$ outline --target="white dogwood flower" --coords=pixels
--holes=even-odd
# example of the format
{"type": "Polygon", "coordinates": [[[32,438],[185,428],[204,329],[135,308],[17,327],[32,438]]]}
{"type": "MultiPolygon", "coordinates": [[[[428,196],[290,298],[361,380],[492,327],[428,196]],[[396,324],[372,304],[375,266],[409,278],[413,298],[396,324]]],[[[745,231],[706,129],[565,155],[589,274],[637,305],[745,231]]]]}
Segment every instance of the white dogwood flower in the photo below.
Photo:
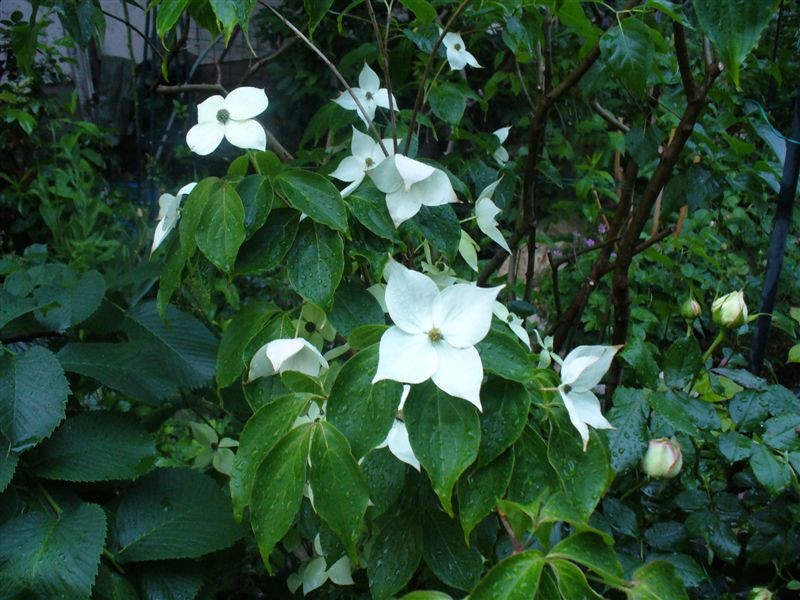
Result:
{"type": "Polygon", "coordinates": [[[592,390],[600,381],[609,368],[614,356],[621,346],[578,346],[565,357],[561,370],[561,382],[558,389],[569,415],[570,420],[581,436],[585,452],[589,439],[588,425],[598,429],[614,429],[602,414],[599,401],[592,390]]]}
{"type": "Polygon", "coordinates": [[[498,319],[507,324],[513,333],[527,346],[530,351],[531,348],[530,337],[525,328],[523,320],[517,315],[510,312],[506,306],[499,302],[495,302],[493,306],[493,313],[498,319]]]}
{"type": "Polygon", "coordinates": [[[501,180],[497,180],[485,188],[480,194],[475,206],[475,211],[477,224],[480,230],[499,245],[505,250],[510,253],[512,253],[507,243],[497,225],[496,217],[501,211],[494,203],[491,199],[501,180]]]}
{"type": "Polygon", "coordinates": [[[216,149],[224,137],[234,146],[244,149],[266,150],[266,134],[264,128],[253,118],[265,111],[268,105],[268,99],[263,89],[252,87],[241,87],[232,91],[224,98],[220,95],[213,95],[198,105],[198,123],[187,132],[186,141],[191,150],[200,155],[208,155],[216,149]]]}
{"type": "Polygon", "coordinates": [[[509,155],[507,150],[502,145],[507,139],[511,127],[509,126],[494,130],[493,135],[499,139],[501,145],[494,151],[493,158],[502,165],[506,163],[509,159],[509,155]]]}
{"type": "Polygon", "coordinates": [[[447,60],[452,70],[459,70],[464,69],[466,65],[476,68],[482,68],[473,55],[466,50],[464,42],[460,34],[449,32],[444,37],[442,41],[446,49],[447,60]]]}
{"type": "Polygon", "coordinates": [[[409,158],[401,154],[395,154],[383,160],[375,169],[369,170],[368,174],[379,190],[386,194],[387,207],[393,222],[396,227],[417,214],[423,205],[436,206],[458,201],[448,175],[441,170],[421,162],[409,158]]]}
{"type": "Polygon", "coordinates": [[[315,347],[303,338],[291,338],[274,340],[264,345],[255,353],[250,363],[247,382],[250,382],[258,378],[288,371],[297,371],[313,377],[318,376],[322,368],[328,369],[328,364],[326,360],[315,347]]]}
{"type": "Polygon", "coordinates": [[[397,459],[410,465],[417,470],[420,471],[420,464],[411,447],[409,440],[408,432],[404,422],[399,419],[395,419],[391,429],[386,438],[377,448],[388,447],[390,451],[397,459]]]}
{"type": "Polygon", "coordinates": [[[469,284],[455,284],[440,291],[432,279],[421,273],[407,269],[398,264],[392,271],[387,283],[385,299],[389,314],[394,324],[385,331],[381,338],[379,348],[379,364],[372,383],[386,379],[413,384],[432,378],[434,384],[447,394],[464,399],[481,409],[479,394],[483,375],[481,358],[474,346],[486,336],[490,327],[493,303],[502,286],[491,288],[482,288],[469,284]]]}
{"type": "MultiPolygon", "coordinates": [[[[359,75],[359,87],[351,87],[353,94],[357,97],[367,114],[368,119],[362,114],[350,93],[346,91],[332,101],[348,110],[355,110],[360,118],[367,124],[373,120],[377,107],[389,108],[389,96],[386,88],[380,88],[380,80],[377,74],[365,63],[359,75]]],[[[392,95],[392,106],[398,111],[396,99],[392,95]]]]}
{"type": "Polygon", "coordinates": [[[151,255],[175,226],[180,218],[180,214],[178,210],[183,196],[188,195],[196,185],[196,181],[183,186],[175,196],[166,193],[159,196],[159,210],[151,250],[151,255]]]}
{"type": "MultiPolygon", "coordinates": [[[[377,166],[386,158],[379,144],[370,137],[353,127],[353,134],[351,144],[352,155],[344,158],[330,176],[339,180],[351,183],[341,191],[342,197],[347,197],[358,187],[363,180],[367,171],[377,166]]],[[[388,139],[381,140],[389,154],[393,154],[393,139],[388,139]]]]}

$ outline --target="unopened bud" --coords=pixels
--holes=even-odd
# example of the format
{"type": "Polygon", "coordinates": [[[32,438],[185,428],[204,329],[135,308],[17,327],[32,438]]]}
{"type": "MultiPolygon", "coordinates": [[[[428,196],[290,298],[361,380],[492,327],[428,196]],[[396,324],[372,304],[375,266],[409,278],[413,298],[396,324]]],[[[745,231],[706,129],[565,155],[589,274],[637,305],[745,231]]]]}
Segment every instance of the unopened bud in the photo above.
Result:
{"type": "Polygon", "coordinates": [[[699,304],[695,299],[690,297],[685,300],[682,304],[680,308],[680,312],[681,316],[685,319],[690,320],[697,318],[701,314],[702,310],[699,304]]]}
{"type": "Polygon", "coordinates": [[[682,467],[682,454],[680,445],[675,438],[658,438],[650,440],[648,448],[642,460],[642,469],[649,476],[655,478],[672,478],[678,475],[682,467]]]}
{"type": "Polygon", "coordinates": [[[727,328],[738,328],[747,321],[748,314],[743,292],[739,290],[716,299],[713,303],[711,309],[713,321],[719,326],[727,328]]]}
{"type": "Polygon", "coordinates": [[[762,587],[755,587],[747,594],[746,600],[770,600],[774,597],[772,592],[768,588],[762,587]]]}

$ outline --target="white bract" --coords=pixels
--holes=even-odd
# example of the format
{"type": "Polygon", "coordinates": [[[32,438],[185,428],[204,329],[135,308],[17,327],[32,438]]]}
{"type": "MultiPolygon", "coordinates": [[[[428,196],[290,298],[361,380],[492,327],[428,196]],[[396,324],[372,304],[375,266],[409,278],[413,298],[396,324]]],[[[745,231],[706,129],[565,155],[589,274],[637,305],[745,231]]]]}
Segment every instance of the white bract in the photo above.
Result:
{"type": "Polygon", "coordinates": [[[266,150],[266,134],[264,128],[253,118],[265,111],[268,105],[268,99],[263,89],[252,87],[241,87],[232,91],[224,98],[219,95],[212,96],[198,105],[198,123],[189,130],[186,136],[186,142],[191,150],[200,155],[208,155],[216,149],[224,137],[234,146],[244,149],[266,150]]]}
{"type": "Polygon", "coordinates": [[[447,394],[464,399],[481,409],[479,394],[483,375],[481,358],[474,346],[486,336],[490,327],[493,303],[502,286],[491,288],[482,288],[469,284],[455,284],[440,291],[432,279],[421,273],[407,269],[398,264],[392,271],[387,283],[385,299],[389,314],[394,324],[382,335],[379,348],[379,363],[373,382],[387,379],[413,384],[432,378],[434,384],[447,394]]]}
{"type": "Polygon", "coordinates": [[[329,367],[326,360],[315,347],[303,338],[292,338],[290,339],[280,339],[269,342],[257,350],[250,363],[248,377],[248,383],[258,378],[288,371],[297,371],[313,377],[318,376],[321,369],[329,367]]]}
{"type": "Polygon", "coordinates": [[[493,152],[493,158],[498,161],[501,165],[505,164],[509,159],[509,155],[506,149],[502,145],[507,139],[511,126],[498,129],[493,132],[493,135],[499,139],[501,145],[493,152]]]}
{"type": "MultiPolygon", "coordinates": [[[[373,120],[377,107],[389,108],[389,96],[386,88],[380,88],[380,80],[377,74],[365,63],[359,75],[359,87],[351,88],[353,93],[367,113],[367,119],[362,113],[350,93],[346,91],[332,101],[348,110],[355,110],[360,118],[367,124],[373,120]]],[[[392,95],[392,104],[395,110],[398,110],[396,99],[392,95]]]]}
{"type": "Polygon", "coordinates": [[[580,434],[585,452],[589,439],[588,425],[598,429],[614,429],[601,413],[599,401],[592,390],[600,381],[609,368],[614,356],[621,346],[578,346],[565,357],[561,371],[561,384],[558,389],[569,415],[570,420],[580,434]]]}
{"type": "Polygon", "coordinates": [[[420,469],[420,462],[414,454],[409,441],[408,432],[404,422],[398,419],[395,419],[391,429],[385,440],[377,448],[388,447],[390,451],[395,457],[419,471],[420,469]]]}
{"type": "Polygon", "coordinates": [[[480,230],[499,245],[505,250],[510,253],[512,252],[497,225],[496,217],[501,211],[494,203],[491,198],[500,182],[499,179],[485,188],[480,194],[475,206],[475,211],[477,224],[480,230]]]}
{"type": "Polygon", "coordinates": [[[448,175],[441,170],[421,162],[409,158],[401,154],[395,154],[383,160],[375,169],[369,170],[368,174],[379,190],[386,194],[387,207],[393,222],[396,227],[417,214],[423,205],[436,206],[458,201],[448,175]]]}
{"type": "Polygon", "coordinates": [[[175,196],[168,194],[162,194],[159,198],[159,211],[157,217],[157,223],[154,232],[153,243],[151,249],[151,255],[175,226],[180,218],[180,214],[178,210],[183,196],[188,195],[196,185],[196,181],[183,186],[175,196]]]}
{"type": "Polygon", "coordinates": [[[466,65],[476,68],[482,68],[473,55],[466,50],[464,42],[460,34],[449,32],[444,37],[442,41],[446,49],[447,60],[452,70],[459,70],[464,69],[466,65]]]}
{"type": "Polygon", "coordinates": [[[530,338],[524,325],[524,321],[520,317],[515,314],[510,312],[506,306],[499,302],[495,302],[493,306],[493,314],[499,319],[508,325],[512,332],[531,350],[530,338]]]}
{"type": "MultiPolygon", "coordinates": [[[[353,127],[353,135],[351,143],[352,155],[344,158],[330,176],[345,182],[352,182],[341,193],[342,197],[347,197],[358,187],[363,180],[367,171],[375,167],[384,160],[385,156],[379,144],[370,137],[353,127]]],[[[383,144],[389,154],[393,154],[393,139],[383,139],[383,144]]]]}

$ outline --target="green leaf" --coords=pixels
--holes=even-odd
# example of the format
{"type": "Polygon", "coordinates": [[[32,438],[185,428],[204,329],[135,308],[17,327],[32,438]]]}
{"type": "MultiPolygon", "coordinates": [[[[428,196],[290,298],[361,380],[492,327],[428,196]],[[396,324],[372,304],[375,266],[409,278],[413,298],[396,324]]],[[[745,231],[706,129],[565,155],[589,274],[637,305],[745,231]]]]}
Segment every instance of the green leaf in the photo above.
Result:
{"type": "Polygon", "coordinates": [[[311,467],[309,481],[314,499],[314,507],[317,513],[336,534],[345,546],[353,560],[357,559],[355,542],[369,501],[369,495],[367,485],[351,452],[346,438],[332,425],[325,421],[319,421],[316,425],[311,442],[309,458],[311,467]]]}
{"type": "Polygon", "coordinates": [[[343,243],[339,234],[327,228],[307,220],[300,224],[300,229],[288,259],[288,274],[291,285],[301,296],[323,308],[328,307],[331,303],[342,276],[344,268],[343,243]]]}
{"type": "Polygon", "coordinates": [[[212,478],[187,468],[166,468],[156,470],[139,479],[126,491],[119,504],[116,515],[115,536],[117,559],[120,563],[181,558],[195,558],[228,547],[240,538],[244,532],[232,519],[230,501],[212,478]]]}
{"type": "Polygon", "coordinates": [[[204,580],[202,566],[191,561],[148,562],[142,571],[141,578],[142,600],[163,600],[167,599],[182,600],[194,600],[203,586],[204,580]]]}
{"type": "Polygon", "coordinates": [[[11,597],[63,598],[88,600],[97,571],[106,533],[106,517],[102,508],[96,504],[82,503],[64,510],[58,517],[42,512],[31,512],[6,522],[0,528],[0,564],[4,565],[0,572],[0,588],[11,597]],[[18,593],[24,591],[28,594],[14,594],[15,589],[18,593]]]}
{"type": "Polygon", "coordinates": [[[400,600],[453,600],[451,596],[442,592],[425,590],[417,590],[405,595],[400,598],[400,600]]]}
{"type": "Polygon", "coordinates": [[[371,181],[364,181],[354,193],[347,198],[349,208],[358,221],[371,232],[380,237],[395,242],[401,242],[396,228],[390,217],[386,203],[385,195],[377,189],[371,181]]]}
{"type": "Polygon", "coordinates": [[[246,231],[244,225],[244,209],[241,198],[230,183],[223,181],[211,195],[202,213],[195,232],[195,238],[198,248],[213,264],[226,273],[231,273],[239,249],[246,237],[246,231]]]}
{"type": "Polygon", "coordinates": [[[238,254],[235,269],[235,274],[249,274],[258,275],[271,270],[279,266],[291,247],[296,237],[299,225],[299,216],[296,211],[286,208],[279,208],[271,211],[265,224],[248,240],[242,246],[238,254]]]}
{"type": "Polygon", "coordinates": [[[94,584],[93,591],[94,596],[99,600],[140,600],[136,589],[130,581],[123,576],[111,570],[103,564],[101,564],[94,584]]]}
{"type": "Polygon", "coordinates": [[[601,537],[609,544],[613,544],[613,538],[608,532],[597,529],[587,524],[587,520],[584,511],[579,510],[573,498],[563,491],[559,491],[549,496],[542,507],[538,517],[538,523],[568,523],[576,532],[590,532],[601,537]]]}
{"type": "Polygon", "coordinates": [[[482,569],[483,558],[475,547],[470,548],[466,545],[461,528],[456,520],[449,518],[437,510],[434,514],[428,512],[425,517],[423,531],[423,556],[426,564],[440,580],[449,586],[466,591],[471,590],[479,580],[482,569]]]}
{"type": "Polygon", "coordinates": [[[131,341],[142,341],[153,345],[162,367],[180,387],[194,389],[210,385],[214,377],[216,368],[217,340],[204,324],[195,317],[172,307],[168,307],[165,320],[158,315],[155,302],[150,301],[138,305],[129,311],[125,319],[124,328],[131,341]]]}
{"type": "Polygon", "coordinates": [[[692,336],[680,338],[674,342],[666,352],[664,363],[664,376],[666,384],[674,389],[682,388],[689,384],[693,377],[703,367],[703,363],[699,346],[695,338],[692,336]]]}
{"type": "Polygon", "coordinates": [[[450,204],[431,207],[422,205],[419,213],[411,220],[406,222],[401,229],[408,228],[417,228],[421,233],[423,238],[428,241],[432,248],[444,254],[451,259],[455,257],[461,238],[461,226],[450,204]]]}
{"type": "Polygon", "coordinates": [[[38,322],[51,330],[61,332],[84,321],[99,308],[106,291],[105,280],[101,274],[93,270],[85,272],[79,276],[70,269],[64,269],[56,280],[41,286],[34,291],[34,299],[41,306],[53,304],[49,308],[36,310],[34,314],[38,322]]]}
{"type": "Polygon", "coordinates": [[[415,513],[410,512],[401,514],[385,525],[375,537],[370,549],[367,567],[370,590],[375,600],[387,600],[407,584],[416,570],[422,558],[422,535],[420,523],[415,513]]]}
{"type": "Polygon", "coordinates": [[[589,532],[583,532],[574,534],[562,540],[548,552],[547,558],[560,558],[575,562],[595,572],[612,584],[620,584],[623,573],[623,569],[612,546],[606,543],[601,537],[589,532]]]}
{"type": "Polygon", "coordinates": [[[332,387],[327,404],[327,417],[330,423],[343,433],[351,445],[354,457],[360,458],[373,448],[383,442],[390,430],[399,405],[403,386],[398,382],[387,380],[372,383],[378,362],[378,345],[373,345],[361,351],[345,363],[332,387]]]}
{"type": "Polygon", "coordinates": [[[750,459],[750,465],[758,481],[774,496],[784,490],[791,483],[791,469],[787,463],[778,459],[766,446],[759,444],[754,446],[750,459]]]}
{"type": "Polygon", "coordinates": [[[470,600],[529,600],[536,597],[537,592],[545,561],[541,554],[535,550],[528,550],[509,557],[494,566],[474,589],[470,595],[470,600]]]}
{"type": "Polygon", "coordinates": [[[752,447],[752,439],[736,432],[731,431],[721,434],[718,441],[720,452],[731,462],[743,460],[751,455],[752,447]]]}
{"type": "Polygon", "coordinates": [[[528,392],[522,384],[502,379],[490,379],[488,383],[482,387],[481,394],[483,411],[480,415],[481,427],[481,436],[478,465],[483,465],[491,462],[517,441],[526,425],[531,400],[528,392]]]}
{"type": "Polygon", "coordinates": [[[752,374],[748,370],[740,369],[716,368],[711,371],[717,375],[724,377],[747,389],[759,391],[766,391],[769,386],[765,380],[752,374]]]}
{"type": "Polygon", "coordinates": [[[144,342],[124,342],[122,343],[70,343],[63,347],[57,356],[64,370],[92,378],[104,385],[120,392],[127,397],[150,404],[157,404],[161,401],[177,396],[178,392],[176,381],[172,379],[173,373],[166,371],[158,353],[158,347],[144,342]]]}
{"type": "Polygon", "coordinates": [[[236,186],[236,192],[240,197],[244,210],[244,224],[248,239],[263,226],[267,219],[273,204],[273,191],[268,179],[262,175],[250,175],[242,179],[236,186]]]}
{"type": "Polygon", "coordinates": [[[585,575],[581,569],[574,564],[568,561],[559,559],[548,559],[547,565],[551,570],[556,581],[560,598],[565,598],[570,599],[574,598],[587,599],[603,599],[589,585],[585,575]]]}
{"type": "Polygon", "coordinates": [[[306,479],[306,469],[313,424],[306,424],[290,431],[273,448],[261,463],[257,471],[251,499],[252,514],[251,521],[256,540],[263,560],[269,572],[272,573],[269,557],[276,545],[289,530],[300,508],[306,479]]]}
{"type": "Polygon", "coordinates": [[[465,476],[460,479],[457,485],[459,512],[464,537],[467,542],[472,531],[484,517],[490,514],[496,503],[496,500],[504,495],[511,479],[514,462],[514,454],[512,450],[508,450],[489,464],[469,470],[465,476]]]}
{"type": "Polygon", "coordinates": [[[452,516],[452,492],[457,479],[476,458],[480,441],[480,423],[475,407],[465,400],[449,396],[437,388],[431,381],[412,387],[404,409],[404,415],[413,451],[428,474],[435,490],[447,513],[452,516]]]}
{"type": "Polygon", "coordinates": [[[533,367],[528,353],[520,344],[517,338],[509,335],[502,329],[503,325],[493,322],[490,332],[477,346],[482,362],[485,371],[496,374],[505,379],[525,383],[530,380],[533,373],[533,367]]]}
{"type": "Polygon", "coordinates": [[[758,2],[719,0],[695,0],[694,6],[700,25],[719,52],[722,60],[736,87],[740,90],[739,69],[744,60],[757,43],[763,31],[767,26],[778,8],[779,0],[765,0],[758,2]]]}
{"type": "Polygon", "coordinates": [[[431,109],[436,116],[449,124],[453,125],[458,124],[463,116],[466,106],[466,97],[458,86],[448,83],[444,83],[433,88],[429,96],[429,100],[431,109]]]}
{"type": "Polygon", "coordinates": [[[355,350],[360,350],[379,343],[381,337],[388,327],[387,325],[360,325],[355,327],[348,338],[348,344],[355,350]]]}
{"type": "Polygon", "coordinates": [[[370,510],[371,515],[383,514],[398,498],[402,492],[405,483],[407,466],[392,454],[388,448],[385,447],[368,452],[361,463],[361,468],[369,489],[369,496],[373,506],[370,510]]]}
{"type": "Polygon", "coordinates": [[[290,429],[297,418],[304,413],[313,397],[308,394],[287,394],[258,409],[247,422],[241,434],[230,478],[230,488],[234,514],[237,521],[242,519],[244,507],[249,504],[258,467],[278,442],[290,429]]]}
{"type": "Polygon", "coordinates": [[[557,475],[547,460],[547,445],[538,432],[527,426],[514,446],[514,468],[512,478],[508,490],[508,499],[523,504],[530,504],[547,492],[552,493],[560,488],[560,482],[557,475]]]}
{"type": "Polygon", "coordinates": [[[33,445],[51,434],[64,417],[66,404],[70,390],[61,366],[55,356],[48,350],[40,346],[33,346],[14,356],[4,351],[0,357],[0,431],[15,449],[21,450],[33,445]]]}
{"type": "Polygon", "coordinates": [[[103,411],[93,411],[68,418],[54,434],[37,448],[30,469],[37,476],[43,478],[78,482],[105,481],[136,478],[149,470],[155,459],[155,445],[153,439],[134,417],[126,414],[103,411]]]}
{"type": "Polygon", "coordinates": [[[642,341],[638,339],[633,339],[627,343],[623,350],[619,353],[619,357],[627,363],[634,371],[639,382],[646,387],[653,389],[657,389],[660,370],[648,346],[642,341]]]}
{"type": "Polygon", "coordinates": [[[345,205],[337,188],[325,177],[316,173],[299,169],[288,169],[280,173],[276,180],[279,188],[292,206],[317,222],[342,233],[346,233],[348,228],[345,205]]]}
{"type": "Polygon", "coordinates": [[[318,25],[327,13],[333,3],[333,0],[304,0],[304,7],[309,19],[309,34],[312,35],[318,25]]]}
{"type": "Polygon", "coordinates": [[[220,178],[210,177],[200,181],[190,193],[184,201],[181,210],[181,217],[179,223],[180,244],[182,257],[184,261],[192,256],[197,247],[196,234],[203,214],[211,199],[225,183],[220,178]]]}
{"type": "Polygon", "coordinates": [[[158,37],[163,39],[165,34],[173,27],[180,17],[186,7],[188,0],[163,0],[158,6],[156,21],[156,29],[158,37]]]}
{"type": "Polygon", "coordinates": [[[800,430],[800,415],[796,414],[787,414],[771,418],[764,423],[766,430],[762,436],[762,440],[771,447],[780,451],[797,450],[798,442],[798,433],[800,430]]]}
{"type": "Polygon", "coordinates": [[[220,388],[228,387],[239,377],[246,366],[244,354],[250,341],[262,330],[269,320],[273,318],[278,309],[275,305],[259,301],[255,301],[244,307],[235,315],[225,329],[217,351],[216,368],[217,383],[220,388]]]}
{"type": "Polygon", "coordinates": [[[0,494],[4,491],[12,479],[18,462],[18,455],[7,452],[4,448],[0,450],[0,494]]]}
{"type": "Polygon", "coordinates": [[[770,401],[768,394],[758,392],[754,390],[744,390],[735,395],[729,403],[729,413],[731,418],[738,427],[744,430],[750,430],[761,424],[766,418],[768,414],[770,401]]]}
{"type": "Polygon", "coordinates": [[[679,395],[672,393],[652,393],[646,395],[646,399],[650,404],[654,412],[665,419],[668,424],[678,431],[691,436],[698,436],[700,432],[695,421],[683,405],[683,400],[679,395]]]}
{"type": "Polygon", "coordinates": [[[604,432],[608,441],[612,468],[617,472],[622,472],[636,465],[642,457],[647,445],[647,434],[645,427],[648,414],[648,406],[646,398],[651,391],[644,389],[635,389],[623,387],[619,387],[614,390],[613,407],[606,415],[608,419],[615,428],[604,432]]]}
{"type": "Polygon", "coordinates": [[[577,436],[571,431],[564,431],[558,428],[549,439],[548,460],[561,480],[563,489],[581,515],[584,521],[588,520],[598,502],[610,485],[613,478],[606,451],[595,431],[591,432],[591,439],[585,452],[577,436]]]}
{"type": "Polygon", "coordinates": [[[350,336],[354,328],[363,325],[381,323],[385,322],[384,314],[376,299],[362,286],[354,281],[349,281],[340,285],[335,294],[333,306],[329,316],[330,321],[340,334],[346,337],[350,336]]]}
{"type": "Polygon", "coordinates": [[[604,62],[616,76],[620,78],[627,87],[639,93],[643,92],[647,82],[647,76],[651,68],[654,52],[654,45],[649,28],[636,18],[626,18],[616,26],[606,31],[600,39],[600,47],[604,62]]]}
{"type": "Polygon", "coordinates": [[[436,17],[436,12],[432,5],[425,0],[399,0],[401,4],[413,12],[417,20],[418,20],[422,23],[430,23],[434,21],[436,17]]]}
{"type": "Polygon", "coordinates": [[[633,584],[628,591],[628,597],[632,600],[689,600],[682,582],[676,574],[673,565],[666,561],[659,560],[651,562],[641,567],[634,572],[630,579],[633,584]]]}

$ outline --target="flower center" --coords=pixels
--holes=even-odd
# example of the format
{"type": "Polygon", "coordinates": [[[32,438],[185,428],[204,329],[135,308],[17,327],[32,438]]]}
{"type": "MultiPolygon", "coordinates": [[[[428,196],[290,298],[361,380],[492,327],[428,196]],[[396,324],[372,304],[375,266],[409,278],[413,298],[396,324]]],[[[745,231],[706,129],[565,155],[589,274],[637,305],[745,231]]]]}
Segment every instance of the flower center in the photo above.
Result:
{"type": "Polygon", "coordinates": [[[570,385],[568,384],[563,384],[561,390],[562,388],[563,393],[568,394],[571,390],[572,389],[570,385]]]}
{"type": "Polygon", "coordinates": [[[434,327],[427,334],[431,342],[436,342],[440,341],[443,337],[441,332],[438,328],[434,327]]]}
{"type": "Polygon", "coordinates": [[[454,49],[457,51],[461,51],[462,49],[462,47],[460,43],[456,43],[454,46],[454,49]]]}
{"type": "Polygon", "coordinates": [[[373,100],[373,95],[371,92],[367,92],[365,95],[366,100],[373,100]]]}
{"type": "Polygon", "coordinates": [[[230,114],[228,110],[224,109],[220,109],[216,114],[216,118],[220,123],[225,124],[230,118],[230,114]]]}
{"type": "Polygon", "coordinates": [[[365,163],[368,168],[373,166],[374,164],[374,163],[373,159],[369,158],[369,157],[365,159],[365,163]]]}

